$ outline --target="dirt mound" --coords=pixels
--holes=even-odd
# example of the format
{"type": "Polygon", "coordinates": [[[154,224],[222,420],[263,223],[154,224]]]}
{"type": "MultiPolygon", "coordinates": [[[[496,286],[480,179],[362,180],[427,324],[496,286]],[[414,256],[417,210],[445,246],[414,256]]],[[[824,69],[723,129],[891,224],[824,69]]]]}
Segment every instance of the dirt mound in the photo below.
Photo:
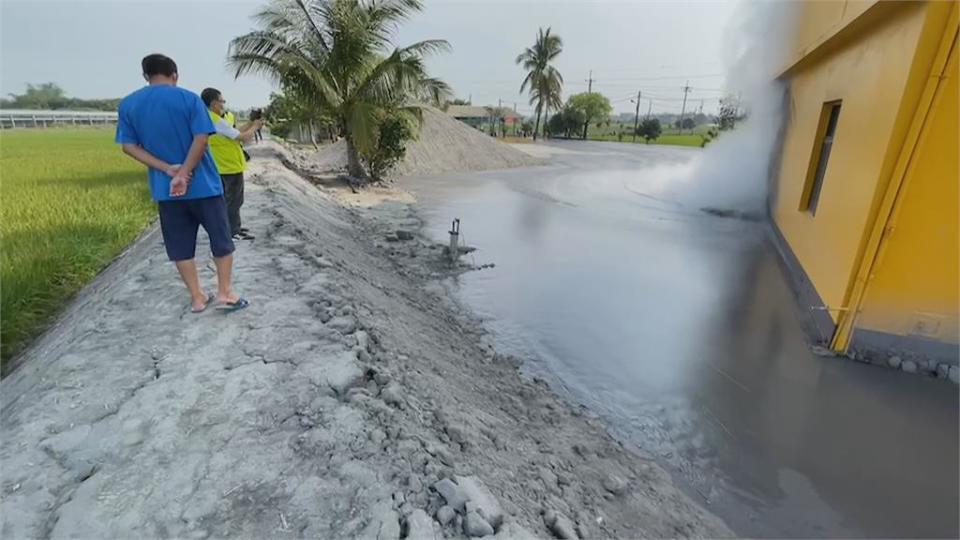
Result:
{"type": "MultiPolygon", "coordinates": [[[[408,143],[405,157],[388,176],[395,177],[500,169],[527,166],[543,165],[544,161],[520,151],[460,122],[436,109],[423,108],[423,121],[417,139],[408,143]]],[[[341,141],[321,148],[311,160],[311,166],[320,170],[331,171],[345,169],[347,162],[345,141],[341,141]]]]}

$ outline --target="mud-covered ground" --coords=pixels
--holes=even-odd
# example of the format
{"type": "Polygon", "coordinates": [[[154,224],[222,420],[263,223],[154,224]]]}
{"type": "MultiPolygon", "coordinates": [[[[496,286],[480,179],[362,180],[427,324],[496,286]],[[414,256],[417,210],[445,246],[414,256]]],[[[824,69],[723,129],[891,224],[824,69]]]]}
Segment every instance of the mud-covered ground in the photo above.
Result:
{"type": "MultiPolygon", "coordinates": [[[[151,229],[73,302],[58,322],[17,361],[20,367],[2,381],[1,508],[3,537],[209,537],[432,538],[464,536],[602,538],[731,536],[724,524],[689,500],[651,459],[614,441],[598,419],[561,401],[542,381],[522,378],[516,360],[495,353],[473,317],[445,296],[436,278],[469,268],[448,268],[440,248],[418,236],[419,222],[411,207],[383,189],[358,196],[316,187],[282,166],[277,145],[266,143],[254,148],[243,218],[258,239],[240,244],[236,257],[236,287],[252,304],[239,313],[189,313],[187,296],[163,250],[157,229],[151,229]]],[[[212,289],[215,278],[207,254],[201,279],[212,289]]]]}

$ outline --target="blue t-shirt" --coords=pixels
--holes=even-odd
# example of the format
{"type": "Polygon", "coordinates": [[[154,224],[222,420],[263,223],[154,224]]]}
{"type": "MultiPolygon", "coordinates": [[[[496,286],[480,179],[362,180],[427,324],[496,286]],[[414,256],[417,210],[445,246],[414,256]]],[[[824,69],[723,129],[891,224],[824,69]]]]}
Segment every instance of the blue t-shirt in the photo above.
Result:
{"type": "MultiPolygon", "coordinates": [[[[149,85],[130,94],[121,101],[118,110],[118,122],[115,139],[117,143],[139,145],[154,156],[170,164],[180,164],[185,161],[194,136],[198,134],[212,134],[216,132],[206,107],[199,96],[187,90],[171,85],[149,85]]],[[[149,168],[149,181],[153,199],[159,201],[205,198],[224,194],[221,180],[208,148],[192,172],[192,178],[186,194],[180,197],[169,196],[170,176],[163,171],[149,168]]]]}

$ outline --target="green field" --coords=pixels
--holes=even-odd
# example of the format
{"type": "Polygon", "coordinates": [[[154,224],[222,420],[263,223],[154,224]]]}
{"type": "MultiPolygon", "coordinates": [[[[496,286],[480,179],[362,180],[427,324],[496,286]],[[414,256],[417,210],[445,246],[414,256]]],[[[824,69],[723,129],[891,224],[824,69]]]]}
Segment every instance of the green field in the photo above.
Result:
{"type": "Polygon", "coordinates": [[[16,130],[0,132],[0,296],[0,352],[4,363],[44,327],[71,296],[87,283],[134,239],[154,219],[155,209],[149,195],[144,168],[123,154],[112,141],[113,129],[79,129],[16,130]]]}
{"type": "MultiPolygon", "coordinates": [[[[703,146],[703,137],[698,134],[685,134],[680,135],[678,134],[666,134],[662,135],[657,139],[649,143],[651,144],[699,147],[703,146]]],[[[601,134],[593,134],[589,136],[589,140],[621,142],[628,143],[633,142],[632,136],[624,135],[619,141],[617,135],[609,134],[599,135],[601,134]]],[[[636,143],[641,144],[645,143],[642,137],[637,137],[636,143]]]]}
{"type": "MultiPolygon", "coordinates": [[[[685,130],[681,133],[673,126],[664,126],[661,136],[649,144],[671,145],[695,147],[702,147],[706,138],[709,144],[709,138],[707,134],[710,129],[710,125],[704,124],[695,127],[691,130],[685,130]]],[[[588,140],[623,142],[627,143],[634,142],[632,136],[627,134],[633,132],[633,125],[616,122],[612,122],[601,126],[591,125],[588,132],[588,140]],[[623,137],[618,139],[617,133],[623,133],[623,137]]],[[[636,143],[645,143],[641,137],[637,137],[636,143]]]]}

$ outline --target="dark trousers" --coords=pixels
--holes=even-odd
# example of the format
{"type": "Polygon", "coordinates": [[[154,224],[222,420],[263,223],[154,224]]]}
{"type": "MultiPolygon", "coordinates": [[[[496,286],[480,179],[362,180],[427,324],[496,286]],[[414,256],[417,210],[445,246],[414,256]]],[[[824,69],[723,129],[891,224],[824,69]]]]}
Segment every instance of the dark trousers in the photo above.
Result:
{"type": "Polygon", "coordinates": [[[231,235],[235,235],[240,232],[241,224],[240,209],[244,201],[244,182],[243,173],[237,173],[235,174],[222,174],[221,178],[223,185],[227,211],[227,215],[231,231],[231,235]]]}
{"type": "Polygon", "coordinates": [[[196,199],[177,199],[158,202],[158,209],[165,248],[170,259],[174,261],[190,260],[195,257],[197,235],[199,227],[203,226],[208,233],[211,251],[214,257],[223,257],[233,252],[235,247],[230,234],[224,197],[218,196],[196,199]]]}

